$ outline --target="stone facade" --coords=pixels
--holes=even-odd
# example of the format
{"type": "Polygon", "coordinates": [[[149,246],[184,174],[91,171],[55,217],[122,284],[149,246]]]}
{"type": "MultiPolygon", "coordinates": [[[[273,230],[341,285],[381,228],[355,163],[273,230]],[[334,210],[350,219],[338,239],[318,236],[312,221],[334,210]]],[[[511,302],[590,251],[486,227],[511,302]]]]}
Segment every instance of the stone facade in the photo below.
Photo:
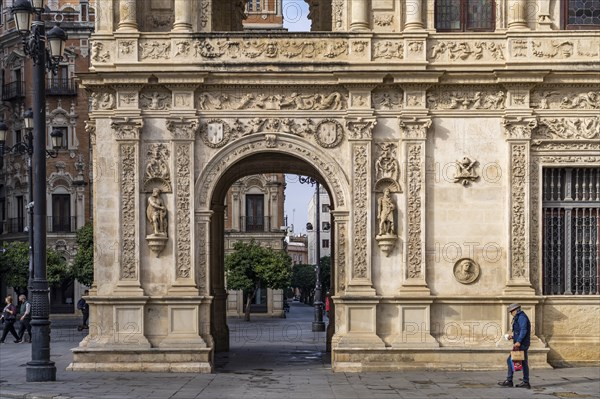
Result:
{"type": "Polygon", "coordinates": [[[543,195],[547,168],[588,168],[584,172],[598,177],[600,35],[596,25],[569,31],[559,2],[498,0],[489,32],[444,32],[436,28],[436,1],[346,0],[323,1],[312,11],[315,33],[240,32],[244,1],[174,0],[172,29],[149,30],[144,23],[148,10],[134,0],[114,0],[98,11],[92,47],[92,70],[80,78],[93,97],[90,124],[95,129],[94,164],[116,166],[114,178],[99,179],[94,188],[95,242],[111,251],[96,254],[96,284],[90,293],[91,319],[98,327],[74,350],[73,370],[108,370],[213,371],[212,353],[229,349],[223,264],[224,202],[228,188],[239,178],[256,173],[293,173],[317,177],[330,193],[332,224],[332,316],[328,331],[333,371],[392,370],[411,368],[502,368],[510,345],[501,338],[511,325],[505,305],[519,301],[535,325],[530,360],[534,368],[563,363],[599,363],[598,325],[597,244],[587,238],[587,295],[549,295],[546,286],[553,263],[543,195]],[[165,246],[158,258],[148,246],[149,227],[143,211],[154,187],[161,187],[169,221],[165,246]],[[162,159],[169,167],[169,184],[141,184],[150,145],[166,146],[162,159]]]}

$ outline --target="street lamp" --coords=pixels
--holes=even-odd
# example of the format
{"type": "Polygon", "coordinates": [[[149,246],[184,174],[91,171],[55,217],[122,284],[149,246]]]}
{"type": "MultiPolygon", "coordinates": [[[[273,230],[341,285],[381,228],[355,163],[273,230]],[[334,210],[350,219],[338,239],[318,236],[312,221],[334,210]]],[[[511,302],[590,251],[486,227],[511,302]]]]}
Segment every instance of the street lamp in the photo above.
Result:
{"type": "MultiPolygon", "coordinates": [[[[46,69],[55,73],[64,51],[64,43],[67,37],[64,31],[57,26],[53,28],[46,34],[42,15],[44,8],[44,0],[16,0],[11,10],[14,17],[17,31],[24,37],[24,53],[33,60],[33,123],[32,152],[33,174],[33,202],[35,206],[33,210],[33,278],[31,286],[32,310],[32,359],[26,365],[26,382],[56,381],[56,366],[50,359],[49,289],[46,273],[46,155],[45,75],[46,69]],[[46,39],[50,44],[46,48],[46,39]]],[[[30,121],[26,118],[26,126],[30,121]]]]}
{"type": "MultiPolygon", "coordinates": [[[[322,289],[320,277],[320,197],[320,185],[318,181],[311,177],[299,176],[299,182],[303,184],[308,184],[315,185],[316,199],[316,223],[315,230],[316,252],[316,280],[315,289],[314,312],[315,310],[314,320],[312,324],[312,332],[320,332],[325,331],[325,324],[323,321],[323,304],[321,300],[322,296],[322,289]]],[[[310,224],[311,223],[307,223],[307,230],[310,230],[310,224]]]]}

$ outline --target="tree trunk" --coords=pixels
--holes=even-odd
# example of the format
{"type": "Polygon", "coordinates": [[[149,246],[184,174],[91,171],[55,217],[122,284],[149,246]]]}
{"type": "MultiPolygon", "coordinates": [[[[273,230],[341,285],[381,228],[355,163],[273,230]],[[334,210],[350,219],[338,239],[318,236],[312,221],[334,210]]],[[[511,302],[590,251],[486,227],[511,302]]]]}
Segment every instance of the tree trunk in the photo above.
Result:
{"type": "Polygon", "coordinates": [[[246,308],[245,307],[244,320],[246,321],[250,321],[250,314],[251,304],[253,299],[255,295],[255,291],[253,291],[251,295],[250,293],[247,297],[246,308]]]}

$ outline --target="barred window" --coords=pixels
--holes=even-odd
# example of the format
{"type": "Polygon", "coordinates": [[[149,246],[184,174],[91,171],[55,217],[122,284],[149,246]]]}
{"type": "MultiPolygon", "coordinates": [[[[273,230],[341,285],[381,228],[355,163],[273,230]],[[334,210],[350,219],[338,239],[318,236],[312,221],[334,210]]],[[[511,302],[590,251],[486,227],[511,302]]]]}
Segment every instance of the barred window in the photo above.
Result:
{"type": "Polygon", "coordinates": [[[598,272],[600,232],[600,168],[544,168],[543,174],[543,294],[548,295],[560,295],[564,294],[587,295],[600,294],[600,276],[598,272]]]}
{"type": "Polygon", "coordinates": [[[436,0],[435,7],[436,29],[439,31],[493,31],[495,24],[495,2],[492,0],[436,0]]]}
{"type": "Polygon", "coordinates": [[[562,3],[564,4],[563,17],[564,25],[566,29],[600,29],[600,0],[566,0],[562,3]]]}

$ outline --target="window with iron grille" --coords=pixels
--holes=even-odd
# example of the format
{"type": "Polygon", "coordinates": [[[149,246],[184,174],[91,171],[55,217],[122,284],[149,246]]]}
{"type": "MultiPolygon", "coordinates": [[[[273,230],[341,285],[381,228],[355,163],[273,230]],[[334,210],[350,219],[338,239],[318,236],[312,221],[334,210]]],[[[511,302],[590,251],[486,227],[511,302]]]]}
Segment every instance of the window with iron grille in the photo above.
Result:
{"type": "Polygon", "coordinates": [[[495,0],[436,0],[435,7],[435,23],[437,31],[493,31],[495,27],[495,0]]]}
{"type": "Polygon", "coordinates": [[[564,294],[585,295],[600,294],[600,276],[598,272],[600,239],[600,168],[544,168],[543,173],[543,294],[548,295],[560,295],[564,294]]]}
{"type": "Polygon", "coordinates": [[[247,194],[246,197],[246,231],[264,231],[264,195],[260,194],[247,194]]]}
{"type": "Polygon", "coordinates": [[[600,0],[566,0],[562,2],[563,6],[563,24],[566,29],[600,29],[600,0]]]}

